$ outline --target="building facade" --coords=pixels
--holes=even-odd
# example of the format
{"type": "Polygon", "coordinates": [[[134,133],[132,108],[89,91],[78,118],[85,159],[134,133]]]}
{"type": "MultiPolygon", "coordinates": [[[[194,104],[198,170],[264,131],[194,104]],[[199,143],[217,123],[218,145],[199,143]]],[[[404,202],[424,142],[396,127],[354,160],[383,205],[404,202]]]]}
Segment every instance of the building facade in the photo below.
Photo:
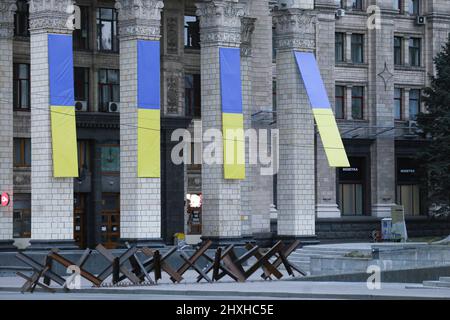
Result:
{"type": "Polygon", "coordinates": [[[10,205],[0,208],[0,239],[2,248],[93,247],[100,242],[114,248],[126,240],[143,244],[172,243],[176,232],[211,239],[218,243],[240,242],[254,240],[267,244],[275,238],[302,238],[305,242],[326,241],[368,240],[372,230],[379,229],[380,219],[389,216],[392,205],[403,204],[411,236],[437,236],[449,233],[450,221],[432,219],[425,191],[419,184],[422,173],[414,157],[425,141],[420,140],[415,130],[415,116],[425,108],[421,102],[421,90],[429,84],[428,75],[434,73],[433,59],[450,34],[450,7],[446,0],[294,0],[290,1],[244,0],[163,0],[76,0],[3,0],[0,4],[0,111],[0,191],[10,194],[10,205]],[[219,48],[240,48],[244,128],[279,130],[279,169],[275,175],[260,175],[261,165],[246,164],[246,180],[224,180],[220,165],[202,165],[202,131],[221,127],[219,62],[219,48]],[[50,134],[47,34],[71,34],[73,39],[74,83],[79,166],[79,178],[52,178],[52,154],[50,134]],[[136,57],[135,42],[141,40],[160,41],[161,107],[161,178],[138,178],[135,173],[137,153],[135,140],[136,128],[136,57]],[[293,55],[294,50],[315,53],[351,165],[347,168],[330,168],[312,117],[310,106],[293,55]],[[192,134],[190,164],[175,164],[171,159],[173,148],[180,142],[172,137],[176,129],[186,129],[192,134]]]}

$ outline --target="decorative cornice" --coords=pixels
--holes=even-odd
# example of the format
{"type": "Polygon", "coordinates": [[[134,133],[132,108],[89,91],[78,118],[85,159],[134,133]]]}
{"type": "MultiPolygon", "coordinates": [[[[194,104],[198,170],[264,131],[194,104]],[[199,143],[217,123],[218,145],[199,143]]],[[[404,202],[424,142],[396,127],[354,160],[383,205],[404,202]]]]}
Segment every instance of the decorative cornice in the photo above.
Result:
{"type": "Polygon", "coordinates": [[[220,43],[229,46],[234,46],[236,47],[240,45],[241,29],[241,19],[244,15],[244,5],[237,2],[237,0],[206,0],[196,4],[197,8],[196,15],[200,17],[201,39],[202,46],[220,43]]]}
{"type": "Polygon", "coordinates": [[[241,56],[251,56],[251,50],[252,44],[251,42],[253,31],[254,33],[256,18],[247,17],[243,17],[241,20],[241,56]]]}
{"type": "Polygon", "coordinates": [[[64,33],[68,33],[72,32],[74,28],[73,24],[74,16],[74,0],[29,0],[30,8],[30,32],[36,32],[44,30],[52,32],[64,33]]]}
{"type": "Polygon", "coordinates": [[[13,36],[14,24],[13,26],[14,20],[14,14],[17,8],[16,5],[16,1],[14,0],[3,0],[0,4],[0,39],[3,38],[12,38],[13,36]]]}
{"type": "Polygon", "coordinates": [[[273,20],[275,29],[276,49],[301,49],[314,50],[316,43],[316,33],[317,15],[313,11],[297,9],[286,9],[282,10],[275,10],[273,14],[273,20]]]}
{"type": "Polygon", "coordinates": [[[116,0],[116,6],[115,6],[119,13],[119,34],[120,38],[160,39],[161,13],[164,6],[163,1],[155,0],[116,0]]]}

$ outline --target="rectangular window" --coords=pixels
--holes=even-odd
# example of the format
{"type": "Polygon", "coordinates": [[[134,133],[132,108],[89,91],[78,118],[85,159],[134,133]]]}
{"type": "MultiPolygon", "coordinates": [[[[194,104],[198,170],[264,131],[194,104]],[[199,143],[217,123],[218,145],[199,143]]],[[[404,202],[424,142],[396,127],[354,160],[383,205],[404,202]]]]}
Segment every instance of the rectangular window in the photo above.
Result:
{"type": "Polygon", "coordinates": [[[102,173],[118,173],[120,170],[120,147],[117,145],[105,145],[101,147],[101,163],[102,173]]]}
{"type": "Polygon", "coordinates": [[[200,48],[200,27],[198,18],[195,16],[185,16],[184,19],[184,44],[185,48],[198,49],[200,48]]]}
{"type": "Polygon", "coordinates": [[[87,172],[90,168],[90,154],[89,150],[90,144],[89,146],[89,141],[85,140],[79,140],[77,144],[78,148],[78,164],[80,172],[80,179],[82,175],[87,173],[87,172]]]}
{"type": "Polygon", "coordinates": [[[344,40],[345,36],[344,33],[335,33],[335,58],[336,62],[343,62],[345,58],[345,44],[344,40]]]}
{"type": "Polygon", "coordinates": [[[352,119],[362,120],[363,119],[364,99],[364,87],[360,86],[355,86],[357,87],[352,87],[352,119]]]}
{"type": "Polygon", "coordinates": [[[421,215],[421,193],[419,181],[423,173],[420,169],[419,165],[415,159],[411,158],[402,158],[398,157],[396,161],[397,171],[396,177],[397,183],[396,199],[398,204],[404,206],[405,215],[416,216],[421,215]]]}
{"type": "Polygon", "coordinates": [[[79,27],[81,28],[73,30],[73,45],[74,49],[85,50],[91,49],[90,48],[89,43],[89,24],[90,20],[89,13],[89,7],[83,6],[79,6],[80,10],[80,18],[79,27]]]}
{"type": "Polygon", "coordinates": [[[364,36],[361,34],[352,34],[351,39],[351,59],[353,63],[363,63],[364,61],[364,36]]]}
{"type": "Polygon", "coordinates": [[[359,216],[364,215],[365,207],[365,193],[366,179],[365,175],[366,169],[366,162],[364,157],[349,157],[350,167],[346,168],[340,168],[338,172],[339,189],[338,190],[339,196],[338,198],[339,206],[342,215],[359,216]]]}
{"type": "Polygon", "coordinates": [[[29,35],[29,8],[28,1],[26,0],[20,0],[16,1],[17,9],[14,16],[14,35],[17,36],[21,36],[28,37],[29,35]]]}
{"type": "Polygon", "coordinates": [[[394,10],[398,10],[400,14],[401,13],[403,12],[403,0],[392,0],[393,2],[393,8],[394,10]]]}
{"type": "Polygon", "coordinates": [[[14,138],[13,143],[14,144],[13,149],[14,167],[31,167],[31,139],[27,138],[14,138]]]}
{"type": "Polygon", "coordinates": [[[31,194],[24,194],[14,193],[13,214],[13,238],[31,238],[31,194]]]}
{"type": "Polygon", "coordinates": [[[185,105],[186,111],[188,116],[191,116],[195,118],[201,118],[201,84],[200,75],[196,74],[185,74],[185,105]]]}
{"type": "Polygon", "coordinates": [[[75,67],[74,70],[74,86],[75,100],[78,101],[86,102],[86,104],[88,104],[89,98],[89,68],[75,67]]]}
{"type": "Polygon", "coordinates": [[[403,89],[399,88],[395,88],[394,91],[394,112],[395,120],[400,120],[402,119],[403,101],[403,89]]]}
{"type": "Polygon", "coordinates": [[[421,99],[421,90],[417,89],[411,89],[409,93],[409,119],[412,120],[416,120],[417,116],[420,111],[421,99]]]}
{"type": "Polygon", "coordinates": [[[339,6],[337,7],[344,9],[345,7],[345,1],[347,0],[335,0],[335,4],[339,6]]]}
{"type": "Polygon", "coordinates": [[[344,111],[345,105],[345,91],[346,91],[344,86],[336,86],[335,89],[335,114],[336,118],[340,119],[344,119],[345,115],[344,111]]]}
{"type": "Polygon", "coordinates": [[[352,9],[355,10],[363,10],[363,0],[352,0],[352,9]]]}
{"type": "Polygon", "coordinates": [[[13,65],[13,105],[14,109],[19,110],[30,110],[30,64],[25,64],[19,63],[13,65]]]}
{"type": "Polygon", "coordinates": [[[397,65],[402,65],[403,63],[403,51],[402,47],[403,38],[401,37],[394,37],[394,64],[397,65]]]}
{"type": "Polygon", "coordinates": [[[408,10],[410,15],[419,15],[420,13],[420,1],[418,0],[408,0],[408,10]]]}
{"type": "Polygon", "coordinates": [[[112,8],[97,8],[97,47],[99,51],[119,52],[118,30],[117,25],[118,19],[118,15],[116,10],[112,8]]]}
{"type": "Polygon", "coordinates": [[[98,84],[99,92],[98,90],[99,107],[99,111],[105,112],[109,112],[109,104],[112,102],[120,102],[119,70],[109,69],[100,69],[98,72],[98,84]]]}
{"type": "Polygon", "coordinates": [[[409,41],[409,54],[410,64],[411,66],[420,67],[421,65],[421,39],[419,38],[411,38],[409,41]]]}

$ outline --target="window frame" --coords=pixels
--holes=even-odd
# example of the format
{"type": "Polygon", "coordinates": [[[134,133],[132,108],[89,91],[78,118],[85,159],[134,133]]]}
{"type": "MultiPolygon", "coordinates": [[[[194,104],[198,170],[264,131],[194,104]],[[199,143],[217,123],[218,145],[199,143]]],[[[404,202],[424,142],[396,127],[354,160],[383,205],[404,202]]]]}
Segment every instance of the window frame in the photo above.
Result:
{"type": "Polygon", "coordinates": [[[81,29],[74,29],[73,34],[73,50],[89,51],[91,48],[90,34],[91,30],[90,31],[91,18],[90,7],[88,6],[78,5],[80,9],[81,22],[80,20],[81,29]],[[84,30],[87,33],[85,41],[82,35],[84,30]],[[84,43],[84,45],[80,46],[81,43],[84,43]]]}
{"type": "Polygon", "coordinates": [[[99,52],[110,53],[119,53],[119,42],[118,33],[119,29],[118,26],[118,12],[115,8],[107,7],[97,7],[96,15],[97,37],[97,49],[99,52]],[[103,48],[101,39],[103,34],[102,32],[101,23],[102,21],[106,21],[111,22],[111,49],[107,49],[103,48]],[[112,19],[102,18],[102,10],[112,10],[112,19]]]}
{"type": "Polygon", "coordinates": [[[201,75],[197,73],[185,73],[185,109],[188,116],[192,116],[194,118],[201,118],[201,75]],[[188,76],[192,78],[192,88],[187,88],[187,80],[188,76]],[[188,99],[192,101],[192,105],[188,103],[188,99]],[[197,91],[198,86],[198,93],[197,91]]]}
{"type": "Polygon", "coordinates": [[[409,120],[415,121],[417,119],[417,115],[421,112],[421,107],[422,99],[421,94],[422,96],[422,90],[420,89],[414,88],[409,90],[409,120]],[[412,115],[411,111],[412,101],[416,101],[417,103],[417,113],[414,118],[410,115],[412,115]],[[417,100],[415,97],[413,100],[412,96],[412,92],[416,92],[418,93],[417,100]]]}
{"type": "Polygon", "coordinates": [[[183,35],[184,39],[183,44],[184,42],[184,48],[187,49],[197,50],[200,49],[200,23],[199,18],[195,15],[184,15],[184,21],[183,19],[184,27],[184,33],[183,35]],[[191,33],[192,30],[190,29],[188,24],[189,22],[193,23],[192,22],[197,24],[198,28],[198,40],[195,44],[194,42],[195,38],[191,37],[193,36],[191,35],[196,33],[191,33]],[[195,18],[195,21],[187,21],[188,16],[190,18],[195,18]],[[188,43],[191,42],[191,44],[188,43]]]}
{"type": "Polygon", "coordinates": [[[346,87],[342,85],[335,85],[335,115],[336,119],[345,119],[346,111],[345,113],[346,95],[346,87]],[[341,116],[338,114],[338,110],[337,105],[338,107],[338,101],[342,101],[341,116]],[[338,95],[337,90],[339,88],[343,89],[342,90],[342,95],[338,95]]]}
{"type": "Polygon", "coordinates": [[[14,168],[31,168],[31,138],[13,138],[13,164],[14,168]],[[18,144],[20,154],[19,155],[19,162],[15,161],[17,160],[17,154],[16,150],[17,144],[18,144]],[[26,151],[27,152],[29,153],[29,163],[27,163],[26,151]]]}
{"type": "Polygon", "coordinates": [[[394,120],[398,121],[402,121],[403,119],[404,100],[403,93],[403,88],[399,88],[398,87],[394,88],[394,120]],[[397,117],[397,102],[399,102],[399,108],[400,106],[399,113],[399,117],[397,117]],[[400,94],[399,98],[397,94],[398,91],[400,94]]]}
{"type": "Polygon", "coordinates": [[[335,32],[335,59],[336,63],[346,62],[345,61],[345,37],[345,33],[341,32],[335,32]],[[342,57],[342,59],[338,59],[338,50],[339,50],[342,57]],[[341,41],[338,41],[338,36],[341,37],[341,41]],[[339,43],[339,47],[338,45],[339,43]]]}
{"type": "Polygon", "coordinates": [[[362,0],[353,0],[351,6],[352,10],[359,11],[363,11],[364,7],[364,1],[362,0]]]}
{"type": "Polygon", "coordinates": [[[420,0],[408,0],[408,14],[412,16],[417,16],[421,14],[421,4],[420,0]]]}
{"type": "Polygon", "coordinates": [[[356,33],[352,33],[351,36],[351,59],[352,63],[357,64],[363,64],[365,60],[364,57],[364,43],[365,39],[364,34],[356,33]],[[359,48],[360,46],[360,53],[361,57],[360,61],[355,59],[355,50],[359,48]],[[358,37],[360,41],[356,42],[355,39],[358,37]]]}
{"type": "Polygon", "coordinates": [[[113,69],[101,68],[97,70],[98,74],[98,110],[101,112],[108,112],[108,107],[107,103],[114,102],[120,103],[120,69],[113,69]],[[117,83],[109,81],[109,71],[113,71],[117,72],[117,79],[118,79],[117,83]],[[109,101],[103,101],[103,88],[109,87],[109,101]],[[106,83],[101,82],[100,72],[106,71],[106,83]],[[118,90],[117,98],[118,96],[118,101],[113,101],[114,94],[114,90],[118,90]]]}
{"type": "Polygon", "coordinates": [[[74,93],[75,101],[86,101],[87,105],[88,109],[89,108],[89,104],[90,84],[90,69],[86,67],[74,67],[74,93]],[[85,93],[85,97],[83,99],[81,96],[77,95],[77,89],[81,86],[82,86],[85,93]],[[81,71],[79,70],[84,70],[83,80],[77,79],[77,71],[81,71]]]}
{"type": "Polygon", "coordinates": [[[354,86],[352,87],[352,91],[351,98],[352,96],[351,107],[352,107],[351,112],[352,120],[364,120],[364,116],[365,114],[364,110],[365,106],[365,87],[363,86],[354,86]],[[361,117],[357,118],[354,117],[354,103],[356,100],[361,101],[361,105],[360,103],[361,109],[361,117]],[[361,91],[361,95],[355,95],[354,92],[355,89],[359,89],[360,87],[361,91]]]}
{"type": "Polygon", "coordinates": [[[28,37],[30,36],[29,27],[29,5],[26,0],[17,0],[16,2],[17,10],[15,11],[14,18],[14,36],[21,37],[28,37]],[[21,32],[18,31],[19,27],[21,27],[21,32]]]}
{"type": "Polygon", "coordinates": [[[403,45],[403,37],[399,36],[394,36],[394,65],[396,66],[400,66],[404,64],[403,45]],[[400,41],[399,42],[399,46],[396,45],[396,40],[400,41]]]}
{"type": "Polygon", "coordinates": [[[422,65],[422,39],[417,37],[411,37],[409,40],[409,45],[408,43],[409,49],[409,65],[412,67],[421,67],[422,65]],[[413,56],[417,58],[417,59],[418,60],[413,63],[413,59],[412,58],[413,56]],[[415,41],[417,41],[416,45],[415,41]]]}
{"type": "Polygon", "coordinates": [[[29,63],[13,63],[13,111],[30,111],[31,107],[31,67],[29,63]],[[23,108],[22,101],[22,82],[26,82],[28,100],[29,105],[24,107],[23,108]],[[27,66],[27,78],[20,78],[20,66],[27,66]]]}

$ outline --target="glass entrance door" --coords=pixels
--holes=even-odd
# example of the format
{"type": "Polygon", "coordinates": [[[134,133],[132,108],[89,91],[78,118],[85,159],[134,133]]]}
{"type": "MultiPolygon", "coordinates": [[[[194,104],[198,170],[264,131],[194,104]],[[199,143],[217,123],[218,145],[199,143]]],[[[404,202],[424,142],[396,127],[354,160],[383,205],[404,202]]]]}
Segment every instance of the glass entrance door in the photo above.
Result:
{"type": "Polygon", "coordinates": [[[102,199],[102,204],[101,223],[100,228],[101,238],[101,242],[106,248],[111,249],[116,248],[118,245],[120,237],[120,198],[119,194],[103,194],[102,199]]]}

